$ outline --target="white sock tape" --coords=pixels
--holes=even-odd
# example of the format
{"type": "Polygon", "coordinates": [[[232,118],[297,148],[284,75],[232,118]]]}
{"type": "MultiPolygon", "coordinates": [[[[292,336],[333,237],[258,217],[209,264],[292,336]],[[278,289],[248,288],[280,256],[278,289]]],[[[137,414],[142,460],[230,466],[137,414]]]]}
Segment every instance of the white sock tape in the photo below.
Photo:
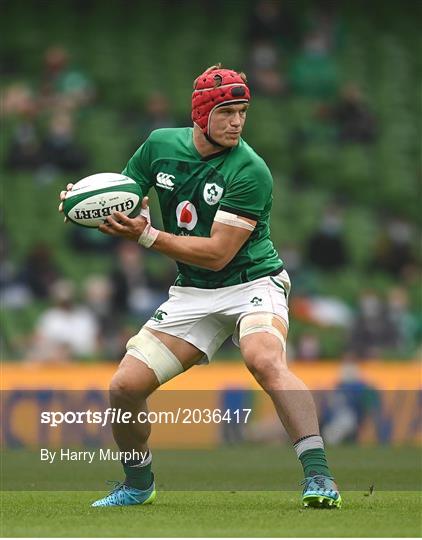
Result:
{"type": "Polygon", "coordinates": [[[324,445],[322,437],[317,435],[313,435],[308,437],[307,437],[295,444],[294,446],[298,459],[302,453],[308,450],[319,448],[317,449],[324,449],[324,445]]]}

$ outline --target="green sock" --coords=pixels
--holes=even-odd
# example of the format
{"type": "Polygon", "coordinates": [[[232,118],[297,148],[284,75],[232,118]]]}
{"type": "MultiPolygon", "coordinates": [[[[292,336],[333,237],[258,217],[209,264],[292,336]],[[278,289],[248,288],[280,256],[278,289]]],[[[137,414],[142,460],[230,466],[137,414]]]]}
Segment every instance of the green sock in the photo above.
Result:
{"type": "Polygon", "coordinates": [[[324,449],[322,448],[314,448],[305,451],[299,456],[299,460],[300,460],[303,467],[305,477],[320,475],[331,477],[333,476],[330,471],[327,461],[324,449]]]}
{"type": "Polygon", "coordinates": [[[148,489],[151,485],[153,481],[153,474],[151,470],[152,464],[152,459],[147,464],[143,465],[139,462],[137,463],[132,461],[124,463],[122,463],[126,477],[124,483],[129,486],[140,490],[144,490],[148,489]]]}

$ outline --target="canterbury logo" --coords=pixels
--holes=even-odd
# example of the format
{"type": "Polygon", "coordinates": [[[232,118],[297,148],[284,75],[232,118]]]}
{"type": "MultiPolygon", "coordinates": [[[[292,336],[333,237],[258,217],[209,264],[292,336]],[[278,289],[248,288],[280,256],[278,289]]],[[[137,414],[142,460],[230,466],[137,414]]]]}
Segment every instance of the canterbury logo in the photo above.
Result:
{"type": "Polygon", "coordinates": [[[171,181],[175,179],[175,176],[167,173],[161,172],[159,172],[156,176],[156,181],[157,179],[156,185],[164,189],[173,190],[174,188],[174,183],[171,181]]]}

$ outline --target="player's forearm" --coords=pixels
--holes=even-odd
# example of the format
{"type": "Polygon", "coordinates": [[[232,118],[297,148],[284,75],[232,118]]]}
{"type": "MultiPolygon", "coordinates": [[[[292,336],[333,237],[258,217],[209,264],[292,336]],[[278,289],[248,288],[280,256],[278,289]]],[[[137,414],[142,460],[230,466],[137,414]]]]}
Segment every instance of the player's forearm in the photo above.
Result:
{"type": "Polygon", "coordinates": [[[207,237],[200,237],[178,236],[160,231],[151,248],[166,255],[173,259],[186,264],[191,264],[200,267],[216,271],[221,269],[224,258],[215,239],[207,237]]]}

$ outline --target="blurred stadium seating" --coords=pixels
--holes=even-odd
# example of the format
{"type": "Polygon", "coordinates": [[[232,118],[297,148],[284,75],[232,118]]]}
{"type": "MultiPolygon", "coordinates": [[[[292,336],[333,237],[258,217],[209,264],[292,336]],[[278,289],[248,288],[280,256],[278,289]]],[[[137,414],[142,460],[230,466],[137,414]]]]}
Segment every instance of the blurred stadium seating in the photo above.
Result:
{"type": "MultiPolygon", "coordinates": [[[[338,298],[355,313],[362,290],[375,290],[384,300],[393,286],[403,286],[410,300],[409,309],[413,322],[411,340],[399,348],[381,351],[385,357],[415,357],[422,340],[419,233],[420,228],[420,140],[421,38],[419,27],[422,2],[383,3],[339,2],[336,16],[340,26],[340,38],[332,53],[337,67],[340,85],[352,81],[359,85],[378,123],[378,136],[372,144],[339,144],[316,114],[322,100],[289,93],[279,98],[260,96],[253,101],[244,137],[267,160],[275,179],[271,236],[282,257],[286,245],[294,245],[303,259],[297,274],[297,296],[338,298]],[[311,267],[305,257],[307,241],[318,227],[325,208],[333,204],[341,207],[344,218],[344,238],[350,258],[345,268],[329,273],[311,267]],[[377,244],[393,219],[403,220],[411,231],[409,264],[395,275],[376,260],[377,244]]],[[[77,174],[55,170],[19,171],[5,169],[6,154],[20,115],[2,113],[1,171],[4,178],[1,217],[9,249],[7,259],[19,270],[35,240],[48,244],[63,275],[81,285],[86,275],[111,272],[113,260],[108,251],[104,254],[79,252],[69,242],[69,230],[56,210],[58,192],[66,183],[98,171],[120,171],[140,142],[136,121],[131,121],[153,91],[161,91],[169,97],[174,115],[188,122],[191,84],[196,73],[217,61],[246,71],[248,44],[245,37],[248,14],[256,4],[251,1],[124,1],[80,1],[42,2],[17,0],[2,3],[3,25],[0,64],[4,92],[13,84],[23,83],[36,93],[40,83],[44,52],[52,45],[61,45],[70,53],[72,64],[85,73],[96,89],[95,101],[75,111],[77,140],[89,152],[91,163],[77,174]]],[[[36,320],[49,301],[32,300],[24,305],[1,308],[3,358],[21,359],[36,320]]],[[[299,317],[292,309],[291,341],[295,351],[303,334],[311,332],[319,339],[318,357],[341,358],[348,350],[349,328],[325,325],[299,317]]],[[[318,3],[298,0],[291,7],[302,26],[309,9],[318,3]]],[[[38,118],[41,132],[46,130],[49,115],[43,111],[38,118]]],[[[294,60],[295,50],[283,51],[287,67],[294,60]]],[[[160,269],[168,264],[149,257],[146,263],[160,269]]],[[[157,216],[157,205],[153,196],[153,210],[157,216]]],[[[137,323],[133,318],[128,322],[136,329],[137,323]]]]}

